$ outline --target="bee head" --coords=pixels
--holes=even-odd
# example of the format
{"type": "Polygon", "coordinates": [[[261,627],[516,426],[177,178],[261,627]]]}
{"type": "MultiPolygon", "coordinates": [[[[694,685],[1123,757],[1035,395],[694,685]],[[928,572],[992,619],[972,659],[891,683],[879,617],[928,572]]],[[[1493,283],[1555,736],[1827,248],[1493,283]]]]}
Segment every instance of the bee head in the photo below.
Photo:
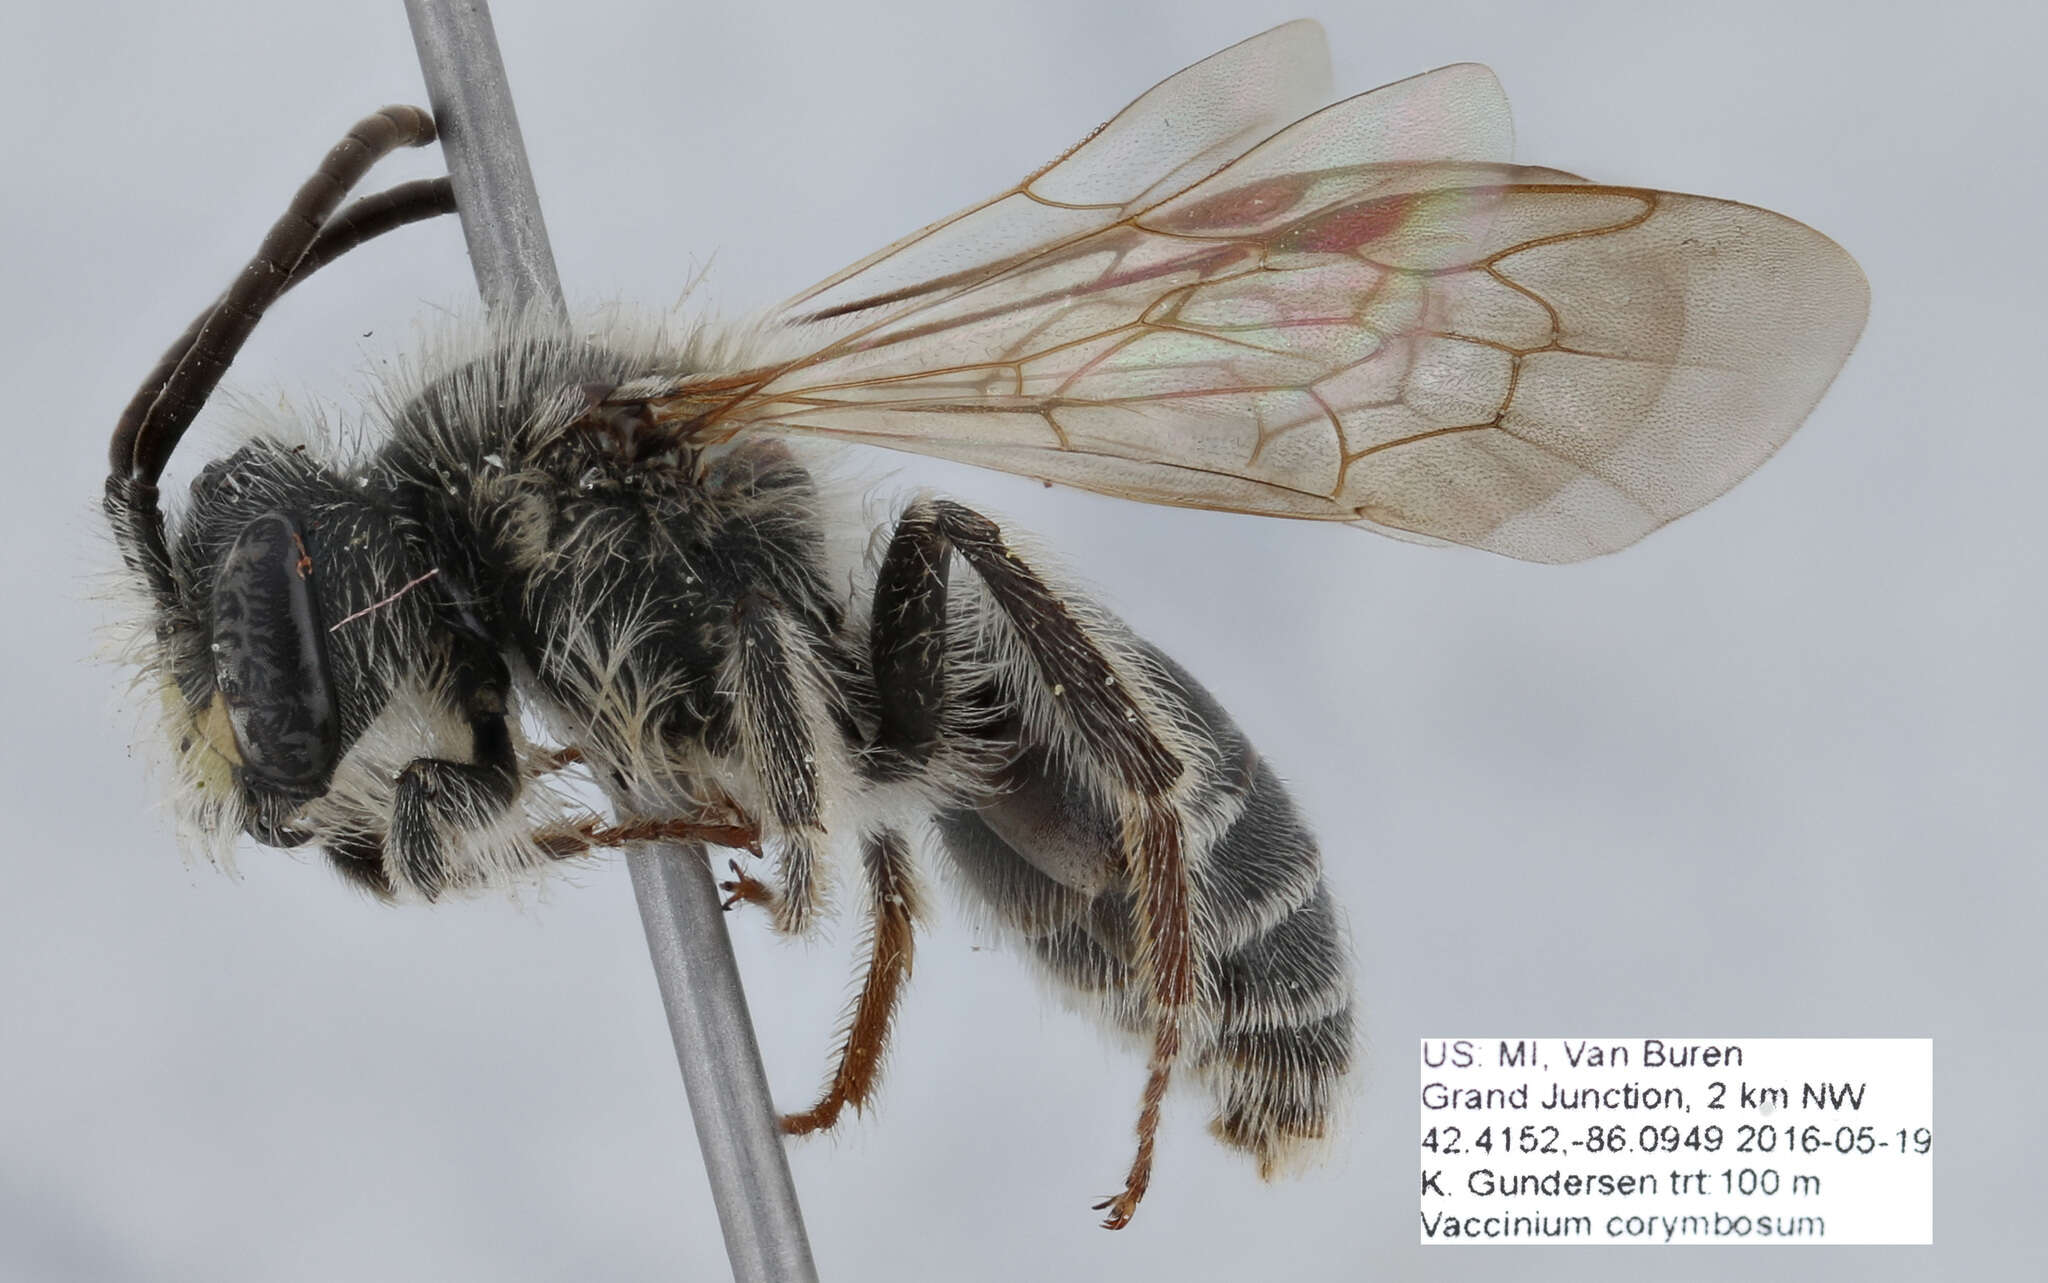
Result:
{"type": "Polygon", "coordinates": [[[391,106],[358,123],[301,190],[235,283],[170,346],[129,403],[112,433],[104,503],[126,571],[149,603],[146,668],[160,679],[183,801],[201,808],[203,830],[244,830],[274,846],[303,841],[288,822],[301,803],[325,793],[344,748],[351,715],[340,694],[355,681],[361,647],[332,641],[337,603],[351,600],[350,566],[389,570],[395,534],[366,549],[360,535],[377,521],[328,469],[295,449],[259,440],[207,465],[192,486],[191,505],[171,532],[159,504],[158,482],[173,452],[267,307],[289,288],[354,246],[392,229],[454,210],[447,179],[403,184],[335,211],[368,166],[396,147],[422,145],[435,137],[431,117],[417,108],[391,106]]]}
{"type": "Polygon", "coordinates": [[[246,831],[268,845],[296,845],[291,816],[326,792],[347,747],[382,702],[391,657],[413,653],[403,638],[421,636],[425,601],[401,600],[363,619],[360,612],[415,572],[408,522],[370,490],[299,449],[260,438],[204,465],[175,519],[166,522],[138,481],[109,480],[107,501],[128,570],[149,599],[145,667],[157,675],[182,789],[206,793],[215,812],[202,827],[217,832],[246,831]]]}

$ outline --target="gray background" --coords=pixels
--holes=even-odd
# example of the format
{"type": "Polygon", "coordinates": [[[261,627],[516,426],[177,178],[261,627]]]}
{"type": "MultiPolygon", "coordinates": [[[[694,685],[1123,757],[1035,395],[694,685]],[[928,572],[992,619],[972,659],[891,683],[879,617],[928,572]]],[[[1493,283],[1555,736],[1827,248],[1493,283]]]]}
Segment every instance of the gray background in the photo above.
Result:
{"type": "MultiPolygon", "coordinates": [[[[1517,105],[1520,157],[1596,176],[1736,197],[1808,220],[1857,254],[1874,284],[1871,327],[1828,400],[1782,454],[1730,497],[1616,558],[1554,570],[1308,526],[1148,509],[922,464],[901,469],[1036,528],[1118,608],[1213,686],[1287,775],[1318,828],[1357,942],[1368,1057],[1352,1126],[1327,1165],[1273,1188],[1207,1140],[1192,1098],[1171,1108],[1156,1187],[1130,1232],[1102,1234],[1086,1206],[1122,1172],[1142,1068],[1042,995],[1017,962],[946,907],[923,945],[881,1111],[793,1155],[828,1278],[1724,1278],[1952,1278],[2037,1261],[2044,1032],[2040,992],[2043,617],[2036,504],[2048,466],[2041,402],[2041,20],[2016,6],[1427,4],[1326,7],[1339,87],[1349,93],[1455,59],[1491,62],[1517,105]],[[1931,1036],[1937,1041],[1938,1248],[1429,1252],[1416,1247],[1415,1040],[1455,1035],[1931,1036]]],[[[109,424],[154,355],[241,262],[274,210],[339,130],[370,106],[422,97],[404,20],[392,3],[15,6],[0,59],[6,466],[5,879],[0,911],[0,1277],[29,1279],[716,1278],[722,1258],[622,865],[592,865],[537,898],[389,912],[354,896],[308,856],[248,850],[239,882],[181,862],[136,757],[117,675],[93,661],[93,579],[111,559],[94,510],[109,424]]],[[[742,311],[790,291],[1033,168],[1165,73],[1294,13],[1266,3],[914,5],[537,5],[502,0],[497,15],[564,279],[577,299],[668,305],[714,250],[705,299],[742,311]]],[[[295,295],[250,346],[233,382],[249,396],[337,404],[472,290],[456,231],[449,225],[398,236],[295,295]]],[[[792,1103],[813,1090],[845,990],[851,932],[795,947],[734,923],[775,1086],[792,1103]]]]}

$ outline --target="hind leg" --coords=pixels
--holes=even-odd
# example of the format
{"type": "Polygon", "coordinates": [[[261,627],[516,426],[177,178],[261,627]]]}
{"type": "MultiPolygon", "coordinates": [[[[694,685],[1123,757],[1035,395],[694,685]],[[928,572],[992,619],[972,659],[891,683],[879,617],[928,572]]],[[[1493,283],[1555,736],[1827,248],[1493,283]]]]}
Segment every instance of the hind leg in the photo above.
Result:
{"type": "Polygon", "coordinates": [[[1195,1000],[1198,965],[1183,828],[1176,790],[1189,772],[1176,747],[1173,713],[1159,702],[1151,666],[1096,623],[1096,612],[1054,588],[1010,546],[996,523],[956,503],[928,500],[913,504],[901,517],[884,560],[875,598],[872,653],[885,749],[878,770],[915,770],[948,734],[946,660],[950,648],[947,579],[951,555],[957,554],[978,577],[988,605],[988,619],[1006,640],[989,659],[990,696],[1071,759],[1116,832],[1113,847],[1094,852],[1133,892],[1134,961],[1151,1047],[1137,1126],[1137,1150],[1119,1193],[1097,1205],[1110,1229],[1127,1225],[1149,1184],[1163,1100],[1182,1047],[1184,1017],[1195,1000]]]}

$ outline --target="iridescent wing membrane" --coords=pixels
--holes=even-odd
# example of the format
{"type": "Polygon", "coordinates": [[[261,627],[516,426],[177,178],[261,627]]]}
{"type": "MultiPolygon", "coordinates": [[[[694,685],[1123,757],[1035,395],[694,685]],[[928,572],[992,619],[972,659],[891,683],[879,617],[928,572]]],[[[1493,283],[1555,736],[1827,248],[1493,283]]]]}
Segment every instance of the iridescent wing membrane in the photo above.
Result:
{"type": "Polygon", "coordinates": [[[1167,79],[1060,159],[1009,191],[929,227],[787,302],[769,325],[773,341],[803,356],[739,374],[683,380],[652,401],[655,418],[712,440],[756,429],[806,433],[909,450],[1152,503],[1361,524],[1403,537],[1459,543],[1534,561],[1570,562],[1618,549],[1722,493],[1773,453],[1814,407],[1861,333],[1868,288],[1852,258],[1821,234],[1772,212],[1721,200],[1593,183],[1566,173],[1512,165],[1509,109],[1493,74],[1476,64],[1449,66],[1303,115],[1325,96],[1327,60],[1319,27],[1304,21],[1266,32],[1167,79]]]}

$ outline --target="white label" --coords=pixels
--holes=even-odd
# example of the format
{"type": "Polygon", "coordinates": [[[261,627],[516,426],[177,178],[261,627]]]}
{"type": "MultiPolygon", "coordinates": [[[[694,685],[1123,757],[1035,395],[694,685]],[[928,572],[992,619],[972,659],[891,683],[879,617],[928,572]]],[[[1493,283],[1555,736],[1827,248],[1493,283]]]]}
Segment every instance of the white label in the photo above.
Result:
{"type": "Polygon", "coordinates": [[[1932,1244],[1932,1040],[1922,1039],[1467,1039],[1424,1039],[1420,1063],[1421,1240],[1422,1244],[1820,1244],[1932,1244]]]}

